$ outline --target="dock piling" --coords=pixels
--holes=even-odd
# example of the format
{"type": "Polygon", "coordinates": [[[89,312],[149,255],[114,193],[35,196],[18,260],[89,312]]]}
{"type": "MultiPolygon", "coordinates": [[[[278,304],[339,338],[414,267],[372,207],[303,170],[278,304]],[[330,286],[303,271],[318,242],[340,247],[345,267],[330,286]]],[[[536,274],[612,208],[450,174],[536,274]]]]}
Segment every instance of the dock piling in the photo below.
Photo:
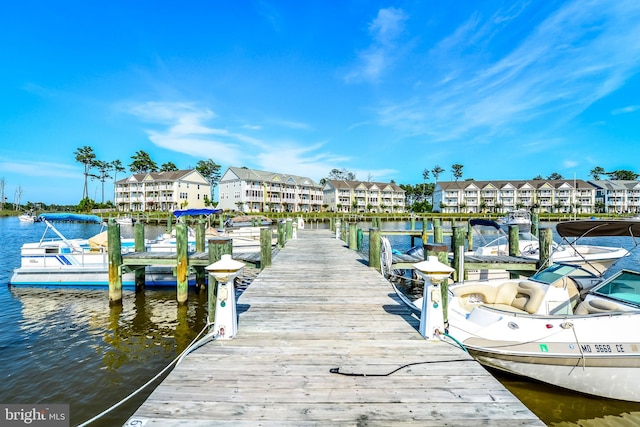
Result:
{"type": "Polygon", "coordinates": [[[121,240],[120,233],[120,225],[114,222],[110,222],[107,227],[108,243],[108,254],[109,294],[109,306],[122,305],[122,279],[121,275],[122,265],[121,240]]]}

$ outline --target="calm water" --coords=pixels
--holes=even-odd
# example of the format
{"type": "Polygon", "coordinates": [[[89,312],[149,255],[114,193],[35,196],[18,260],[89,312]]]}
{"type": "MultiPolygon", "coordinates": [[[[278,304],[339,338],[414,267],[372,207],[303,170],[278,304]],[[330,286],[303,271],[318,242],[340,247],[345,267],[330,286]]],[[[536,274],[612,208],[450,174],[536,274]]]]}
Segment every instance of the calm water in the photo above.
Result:
{"type": "MultiPolygon", "coordinates": [[[[15,218],[0,218],[0,308],[0,403],[60,403],[71,404],[71,425],[82,423],[114,404],[146,382],[166,366],[189,344],[204,327],[206,316],[206,296],[191,292],[187,306],[177,307],[174,290],[161,291],[148,289],[144,294],[135,295],[132,291],[124,291],[123,308],[109,308],[107,290],[32,288],[9,288],[7,284],[13,269],[19,265],[19,249],[22,243],[39,240],[45,224],[22,224],[15,218]]],[[[505,385],[547,424],[557,426],[640,425],[640,405],[588,397],[533,382],[496,374],[505,385]]],[[[152,390],[153,386],[93,425],[99,426],[122,425],[152,390]]],[[[101,230],[99,225],[61,224],[57,227],[68,237],[89,237],[101,230]]],[[[164,231],[162,227],[147,227],[146,235],[152,237],[164,231]]],[[[409,223],[383,224],[383,228],[408,229],[409,223]]],[[[408,249],[409,239],[393,240],[394,247],[408,249]]],[[[625,260],[627,269],[640,262],[636,257],[625,260]]],[[[591,243],[629,246],[629,241],[591,243]]],[[[125,237],[129,230],[123,226],[125,237]]]]}
{"type": "MultiPolygon", "coordinates": [[[[0,402],[29,404],[40,403],[64,403],[70,405],[71,425],[80,424],[114,404],[153,377],[175,358],[200,332],[206,321],[206,296],[192,293],[187,306],[178,307],[174,290],[147,290],[143,295],[124,290],[123,307],[109,308],[107,290],[7,287],[13,269],[19,265],[19,248],[23,242],[39,240],[45,227],[43,223],[23,224],[15,218],[0,218],[0,293],[0,376],[0,402]]],[[[152,390],[152,386],[94,425],[105,426],[122,425],[152,390]]],[[[100,225],[56,224],[57,228],[67,237],[89,237],[100,231],[100,225]]],[[[145,232],[149,238],[160,234],[164,229],[148,227],[145,232]]]]}

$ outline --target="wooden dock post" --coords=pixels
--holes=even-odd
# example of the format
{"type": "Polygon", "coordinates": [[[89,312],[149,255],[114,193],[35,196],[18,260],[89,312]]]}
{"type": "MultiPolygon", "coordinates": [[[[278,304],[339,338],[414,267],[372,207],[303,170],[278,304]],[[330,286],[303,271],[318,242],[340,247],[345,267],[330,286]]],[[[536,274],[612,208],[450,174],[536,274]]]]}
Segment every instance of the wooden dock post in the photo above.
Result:
{"type": "Polygon", "coordinates": [[[120,233],[120,225],[114,222],[110,222],[107,227],[108,243],[108,263],[109,285],[109,306],[122,305],[122,278],[121,274],[122,268],[121,238],[120,233]]]}
{"type": "Polygon", "coordinates": [[[280,249],[284,247],[286,240],[285,224],[281,221],[280,220],[277,224],[277,247],[280,249]]]}
{"type": "Polygon", "coordinates": [[[167,226],[166,233],[169,235],[171,235],[172,231],[172,214],[169,214],[167,218],[167,226]]]}
{"type": "MultiPolygon", "coordinates": [[[[210,265],[222,259],[222,255],[227,254],[232,255],[232,239],[228,238],[213,238],[208,240],[208,261],[210,265]]],[[[209,274],[208,281],[208,314],[209,322],[213,323],[217,296],[216,294],[217,290],[216,281],[212,274],[209,274]]]]}
{"type": "MultiPolygon", "coordinates": [[[[196,252],[205,252],[205,237],[206,231],[205,226],[205,222],[201,217],[197,224],[195,229],[196,233],[196,246],[195,248],[196,252]]],[[[203,291],[206,287],[206,277],[207,273],[204,267],[195,267],[195,271],[196,287],[198,291],[203,291]]]]}
{"type": "Polygon", "coordinates": [[[187,225],[181,222],[176,224],[176,247],[177,265],[176,269],[177,283],[177,300],[179,304],[186,304],[188,297],[188,248],[187,225]]]}
{"type": "Polygon", "coordinates": [[[381,264],[380,256],[381,254],[381,231],[377,228],[371,228],[369,231],[369,267],[374,268],[380,271],[381,264]]]}
{"type": "Polygon", "coordinates": [[[354,250],[354,251],[358,249],[357,240],[357,224],[355,223],[350,223],[349,226],[349,249],[354,250]]]}
{"type": "MultiPolygon", "coordinates": [[[[144,252],[146,249],[145,245],[145,241],[144,224],[137,221],[134,225],[134,247],[136,252],[144,252]]],[[[136,268],[134,275],[135,279],[135,293],[140,292],[144,290],[145,284],[145,268],[136,268]]]]}
{"type": "Polygon", "coordinates": [[[552,234],[552,230],[549,228],[543,228],[539,230],[540,234],[539,239],[539,260],[537,265],[538,269],[542,269],[547,267],[550,265],[550,261],[551,249],[553,241],[552,234]]]}
{"type": "Polygon", "coordinates": [[[441,224],[441,220],[438,218],[434,218],[433,222],[434,234],[434,243],[439,244],[445,243],[444,242],[443,233],[443,229],[441,224]]]}
{"type": "Polygon", "coordinates": [[[293,223],[291,218],[287,218],[286,221],[286,239],[287,241],[292,239],[293,233],[293,223]]]}
{"type": "Polygon", "coordinates": [[[269,227],[264,227],[260,229],[260,268],[263,269],[270,266],[272,262],[272,229],[269,227]]]}
{"type": "Polygon", "coordinates": [[[539,214],[537,213],[533,213],[531,217],[531,232],[535,237],[539,237],[539,214]]]}
{"type": "MultiPolygon", "coordinates": [[[[508,237],[508,256],[520,256],[519,241],[519,225],[510,225],[508,229],[509,234],[508,237]]],[[[520,276],[515,273],[509,273],[510,278],[516,278],[520,276]]]]}
{"type": "MultiPolygon", "coordinates": [[[[426,217],[423,219],[423,223],[422,232],[421,238],[423,245],[428,243],[429,234],[428,236],[429,223],[426,217]]],[[[411,245],[414,246],[413,236],[412,235],[411,245]]]]}
{"type": "Polygon", "coordinates": [[[473,228],[469,220],[467,223],[467,233],[468,251],[472,251],[473,249],[473,228]]]}
{"type": "Polygon", "coordinates": [[[453,234],[451,242],[451,249],[453,253],[453,267],[455,270],[455,281],[460,282],[464,277],[464,248],[466,231],[466,227],[462,226],[453,226],[453,234]]]}

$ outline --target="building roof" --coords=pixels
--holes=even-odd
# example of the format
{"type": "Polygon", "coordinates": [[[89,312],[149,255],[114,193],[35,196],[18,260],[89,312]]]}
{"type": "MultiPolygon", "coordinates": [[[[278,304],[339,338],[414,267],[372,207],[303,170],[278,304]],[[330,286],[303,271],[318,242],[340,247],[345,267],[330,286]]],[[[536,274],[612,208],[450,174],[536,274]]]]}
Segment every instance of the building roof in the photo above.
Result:
{"type": "Polygon", "coordinates": [[[383,190],[389,187],[395,192],[406,192],[401,187],[394,183],[371,182],[367,181],[357,181],[335,180],[327,180],[326,183],[336,189],[356,189],[362,186],[368,190],[370,190],[375,187],[381,190],[383,190]]]}
{"type": "Polygon", "coordinates": [[[302,185],[314,187],[322,187],[310,178],[296,175],[279,173],[238,167],[229,167],[220,181],[221,183],[230,180],[227,174],[232,173],[238,179],[245,181],[276,182],[292,182],[298,185],[302,185]]]}
{"type": "Polygon", "coordinates": [[[516,189],[523,189],[527,187],[534,189],[540,189],[544,187],[548,187],[557,189],[563,186],[568,186],[572,188],[582,189],[590,189],[593,187],[588,182],[583,180],[564,179],[562,180],[502,180],[480,181],[471,180],[469,181],[446,181],[438,182],[437,185],[443,190],[463,190],[471,186],[475,186],[479,189],[484,189],[488,187],[492,187],[498,189],[502,189],[510,186],[516,189]]]}
{"type": "Polygon", "coordinates": [[[116,183],[125,183],[133,181],[141,182],[148,178],[154,181],[177,181],[184,178],[189,175],[195,172],[199,175],[204,179],[200,173],[195,169],[189,169],[187,170],[170,171],[158,172],[154,172],[135,174],[130,175],[127,177],[120,180],[116,181],[116,183]]]}
{"type": "Polygon", "coordinates": [[[634,180],[594,180],[589,182],[590,184],[597,188],[606,190],[610,191],[621,190],[631,190],[640,187],[640,181],[634,180]]]}

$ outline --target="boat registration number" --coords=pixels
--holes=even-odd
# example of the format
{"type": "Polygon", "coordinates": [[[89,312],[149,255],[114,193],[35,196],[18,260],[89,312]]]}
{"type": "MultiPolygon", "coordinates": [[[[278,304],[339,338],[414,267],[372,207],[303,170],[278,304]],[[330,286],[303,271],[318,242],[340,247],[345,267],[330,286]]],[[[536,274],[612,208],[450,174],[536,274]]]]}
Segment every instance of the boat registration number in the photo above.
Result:
{"type": "Polygon", "coordinates": [[[583,352],[594,353],[613,353],[611,352],[624,353],[625,351],[625,346],[622,344],[585,344],[581,346],[583,352]]]}

